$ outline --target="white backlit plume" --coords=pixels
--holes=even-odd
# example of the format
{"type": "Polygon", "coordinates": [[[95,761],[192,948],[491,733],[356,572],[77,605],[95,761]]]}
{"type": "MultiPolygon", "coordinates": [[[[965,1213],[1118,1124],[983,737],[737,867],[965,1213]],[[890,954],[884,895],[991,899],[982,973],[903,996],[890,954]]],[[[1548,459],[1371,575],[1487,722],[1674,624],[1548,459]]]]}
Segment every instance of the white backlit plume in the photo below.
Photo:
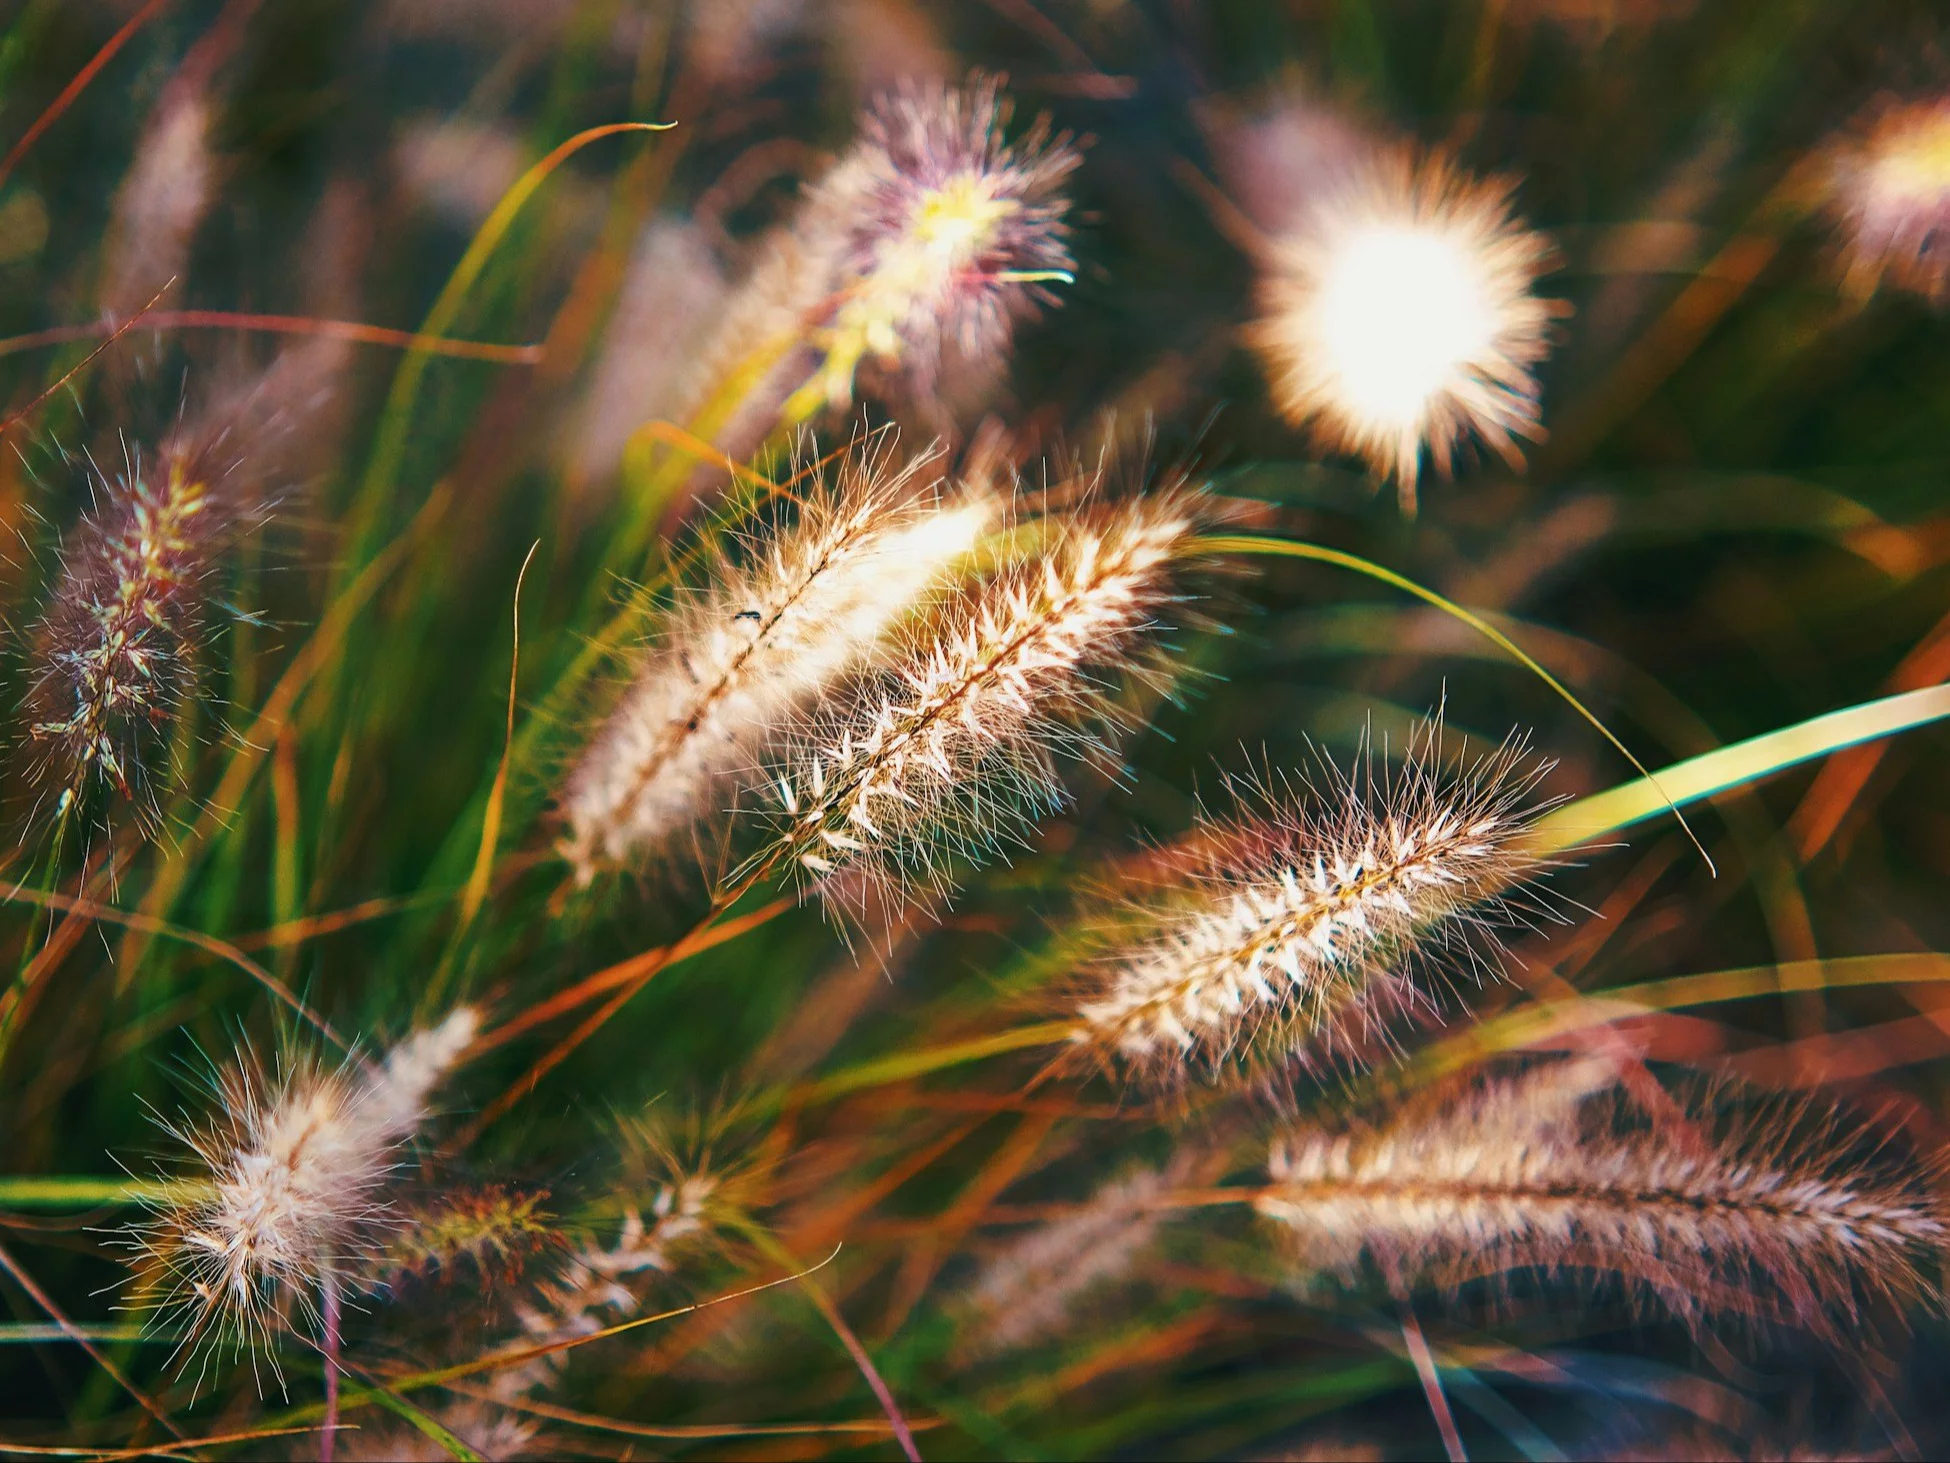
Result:
{"type": "Polygon", "coordinates": [[[1397,480],[1405,511],[1412,511],[1424,450],[1445,475],[1464,441],[1478,437],[1513,464],[1521,462],[1515,438],[1540,436],[1535,366],[1547,350],[1549,322],[1560,308],[1532,291],[1551,258],[1551,245],[1511,217],[1508,184],[1471,178],[1438,155],[1418,163],[1406,154],[1387,154],[1330,191],[1279,240],[1259,290],[1261,316],[1250,336],[1266,365],[1278,406],[1291,423],[1308,425],[1324,447],[1363,456],[1377,476],[1397,480]]]}

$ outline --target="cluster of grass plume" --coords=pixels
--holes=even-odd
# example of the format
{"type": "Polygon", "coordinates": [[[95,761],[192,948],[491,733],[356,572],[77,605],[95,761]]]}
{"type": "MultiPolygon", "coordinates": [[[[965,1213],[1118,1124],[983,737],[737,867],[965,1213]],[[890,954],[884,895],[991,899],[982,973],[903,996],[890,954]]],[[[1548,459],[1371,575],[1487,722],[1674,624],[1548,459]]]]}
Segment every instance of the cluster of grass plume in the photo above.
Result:
{"type": "Polygon", "coordinates": [[[388,0],[341,7],[32,4],[0,24],[0,516],[9,858],[0,896],[0,1430],[13,1446],[128,1457],[1301,1456],[1321,1436],[1349,1456],[1583,1456],[1671,1435],[1767,1444],[1771,1398],[1806,1398],[1808,1445],[1930,1456],[1945,1435],[1944,912],[1949,526],[1941,504],[1949,89],[1920,0],[1849,18],[1820,5],[1482,3],[1414,19],[1385,6],[1010,5],[388,0]]]}

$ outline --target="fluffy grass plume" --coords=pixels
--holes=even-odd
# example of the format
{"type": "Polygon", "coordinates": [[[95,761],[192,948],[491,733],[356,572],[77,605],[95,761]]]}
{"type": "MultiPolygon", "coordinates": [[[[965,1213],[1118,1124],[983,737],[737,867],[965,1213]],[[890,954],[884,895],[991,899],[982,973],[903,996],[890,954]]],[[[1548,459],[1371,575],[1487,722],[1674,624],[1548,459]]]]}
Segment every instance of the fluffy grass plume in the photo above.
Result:
{"type": "Polygon", "coordinates": [[[776,781],[786,817],[783,852],[828,895],[857,890],[862,880],[895,896],[940,889],[961,859],[981,859],[1023,836],[1042,812],[1060,803],[1063,791],[1055,756],[1103,747],[1112,721],[1109,692],[1118,673],[1136,666],[1142,640],[1173,591],[1172,561],[1193,526],[1187,499],[1170,492],[1041,524],[1052,540],[1033,559],[972,589],[914,636],[905,652],[857,696],[850,708],[815,728],[806,751],[787,760],[776,781]]]}
{"type": "Polygon", "coordinates": [[[1551,1064],[1527,1076],[1484,1081],[1404,1105],[1378,1127],[1295,1131],[1274,1144],[1259,1212],[1280,1227],[1304,1270],[1352,1279],[1372,1268],[1398,1289],[1536,1271],[1553,1278],[1610,1277],[1694,1320],[1722,1312],[1831,1332],[1871,1297],[1909,1298],[1935,1288],[1931,1273],[1950,1234],[1950,1216],[1928,1173],[1893,1156],[1841,1115],[1770,1101],[1742,1104],[1727,1092],[1686,1095],[1676,1113],[1653,1117],[1611,1083],[1594,1088],[1578,1064],[1551,1064]]]}
{"type": "Polygon", "coordinates": [[[1512,212],[1513,183],[1475,178],[1440,153],[1421,158],[1402,150],[1377,152],[1366,167],[1349,170],[1276,243],[1257,292],[1260,315],[1249,336],[1262,358],[1278,408],[1293,425],[1307,425],[1323,448],[1362,456],[1377,477],[1395,479],[1405,511],[1413,511],[1424,454],[1446,476],[1463,444],[1477,437],[1515,466],[1521,461],[1516,438],[1541,436],[1537,365],[1547,353],[1550,323],[1561,307],[1534,292],[1555,251],[1544,237],[1524,227],[1512,212]]]}
{"type": "Polygon", "coordinates": [[[216,1088],[221,1113],[209,1127],[171,1126],[198,1161],[188,1196],[137,1231],[137,1249],[153,1268],[148,1289],[165,1313],[186,1319],[183,1347],[229,1342],[274,1358],[273,1333],[295,1311],[309,1316],[322,1285],[355,1280],[394,1215],[386,1191],[401,1150],[427,1117],[433,1091],[460,1059],[479,1027],[474,1010],[464,1007],[399,1044],[379,1063],[351,1059],[334,1069],[296,1058],[274,1075],[248,1059],[223,1074],[216,1088]]]}
{"type": "Polygon", "coordinates": [[[793,215],[769,233],[748,275],[726,298],[715,327],[700,345],[690,391],[677,399],[734,452],[755,446],[781,417],[793,422],[851,404],[862,367],[902,403],[930,409],[935,382],[948,357],[990,366],[1005,355],[1017,323],[1056,298],[1049,286],[1069,278],[1068,203],[1061,186],[1080,160],[1074,148],[1039,121],[1012,142],[1006,134],[1011,107],[993,80],[977,78],[962,87],[918,80],[891,91],[866,107],[855,142],[806,189],[793,215]]]}
{"type": "Polygon", "coordinates": [[[851,402],[855,373],[864,361],[900,370],[917,400],[930,392],[948,348],[973,361],[1003,353],[1018,320],[1052,296],[1046,284],[1067,279],[1073,266],[1060,184],[1080,161],[1075,150],[1040,121],[1014,143],[1005,139],[1010,110],[993,79],[977,79],[963,88],[917,82],[894,90],[867,109],[859,139],[812,201],[811,211],[845,218],[839,240],[838,306],[814,334],[824,360],[787,411],[796,414],[851,402]]]}
{"type": "Polygon", "coordinates": [[[900,463],[884,439],[857,449],[845,462],[832,489],[814,488],[786,518],[748,518],[700,591],[679,601],[657,648],[647,657],[629,690],[572,771],[561,802],[569,827],[562,849],[585,884],[602,868],[627,864],[729,800],[727,780],[751,769],[755,757],[821,693],[875,655],[889,631],[952,574],[1000,512],[1000,502],[984,494],[951,495],[928,454],[900,463]]]}
{"type": "Polygon", "coordinates": [[[1444,758],[1439,723],[1428,724],[1410,744],[1403,763],[1377,770],[1371,754],[1343,771],[1324,758],[1313,777],[1231,784],[1237,812],[1207,819],[1136,912],[1146,936],[1094,965],[1077,1006],[1078,1040],[1158,1077],[1221,1064],[1229,1057],[1308,1059],[1352,1047],[1367,1028],[1401,1007],[1430,999],[1416,984],[1416,972],[1493,962],[1495,929],[1537,907],[1524,893],[1539,864],[1526,848],[1536,784],[1547,768],[1529,759],[1521,738],[1468,761],[1444,758]]]}
{"type": "Polygon", "coordinates": [[[1176,1162],[1166,1170],[1140,1168],[1101,1185],[1074,1213],[1048,1222],[1007,1243],[988,1260],[969,1286],[961,1352],[968,1357],[988,1356],[1060,1336],[1086,1297],[1125,1278],[1153,1240],[1167,1213],[1160,1200],[1189,1167],[1176,1162]]]}
{"type": "Polygon", "coordinates": [[[60,816],[98,787],[132,800],[139,817],[153,818],[149,781],[162,739],[195,686],[207,586],[238,518],[232,490],[207,453],[172,445],[148,463],[134,456],[122,477],[95,481],[96,500],[62,548],[61,573],[37,630],[27,698],[27,733],[34,755],[36,780],[60,816]]]}

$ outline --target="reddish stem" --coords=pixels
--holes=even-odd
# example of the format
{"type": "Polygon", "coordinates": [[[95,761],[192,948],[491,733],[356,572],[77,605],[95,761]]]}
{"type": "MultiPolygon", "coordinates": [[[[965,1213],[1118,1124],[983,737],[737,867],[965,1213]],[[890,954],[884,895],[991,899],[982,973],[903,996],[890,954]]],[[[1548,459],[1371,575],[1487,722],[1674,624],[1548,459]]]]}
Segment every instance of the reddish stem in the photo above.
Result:
{"type": "Polygon", "coordinates": [[[319,1449],[320,1463],[332,1463],[339,1412],[340,1391],[339,1364],[340,1340],[340,1300],[335,1275],[328,1268],[322,1280],[323,1341],[325,1400],[319,1449]]]}

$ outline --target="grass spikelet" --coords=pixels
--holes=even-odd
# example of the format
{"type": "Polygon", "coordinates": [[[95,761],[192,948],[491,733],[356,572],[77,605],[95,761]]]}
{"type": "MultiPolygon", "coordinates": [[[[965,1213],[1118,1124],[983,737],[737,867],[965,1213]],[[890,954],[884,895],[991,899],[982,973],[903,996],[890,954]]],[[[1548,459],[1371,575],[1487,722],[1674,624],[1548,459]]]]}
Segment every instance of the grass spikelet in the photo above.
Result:
{"type": "Polygon", "coordinates": [[[1025,831],[1063,796],[1054,754],[1102,749],[1113,719],[1106,689],[1114,675],[1135,666],[1138,644],[1172,591],[1171,563],[1193,523],[1184,498],[1168,493],[1047,526],[1054,540],[1037,558],[972,590],[830,724],[815,730],[808,753],[790,759],[776,780],[787,818],[784,853],[829,896],[855,897],[863,880],[893,896],[942,888],[958,859],[979,859],[1025,831]]]}
{"type": "Polygon", "coordinates": [[[1171,1174],[1154,1169],[1138,1169],[1101,1186],[1076,1213],[1041,1226],[1015,1240],[992,1257],[970,1286],[965,1355],[977,1356],[996,1354],[1052,1337],[1061,1331],[1085,1295],[1124,1277],[1151,1242],[1166,1214],[1157,1203],[1185,1166],[1176,1164],[1171,1174]]]}
{"type": "Polygon", "coordinates": [[[236,520],[221,478],[203,456],[183,448],[169,448],[150,467],[134,460],[126,476],[97,484],[97,501],[64,548],[62,572],[39,627],[26,707],[37,782],[57,799],[55,815],[64,814],[95,786],[109,788],[134,801],[138,817],[154,816],[147,791],[158,741],[193,690],[205,588],[236,520]]]}
{"type": "Polygon", "coordinates": [[[1924,1173],[1899,1161],[1838,1115],[1776,1101],[1742,1105],[1725,1093],[1687,1095],[1681,1121],[1651,1118],[1616,1087],[1564,1086],[1548,1066],[1532,1076],[1492,1080],[1405,1107],[1381,1128],[1296,1132],[1276,1142],[1270,1158],[1271,1184],[1256,1207],[1281,1227],[1308,1270],[1352,1279],[1371,1266],[1397,1288],[1538,1271],[1552,1278],[1610,1277],[1692,1321],[1719,1311],[1830,1332],[1872,1297],[1908,1299],[1926,1288],[1925,1272],[1950,1238],[1950,1215],[1924,1173]],[[1540,1081],[1551,1094],[1541,1107],[1535,1099],[1540,1081]]]}
{"type": "Polygon", "coordinates": [[[569,1257],[555,1277],[539,1285],[537,1298],[518,1310],[524,1332],[539,1341],[592,1333],[608,1323],[603,1315],[625,1316],[634,1312],[639,1300],[630,1283],[641,1277],[669,1273],[685,1246],[702,1242],[711,1233],[718,1182],[710,1173],[678,1175],[656,1189],[647,1210],[633,1205],[626,1208],[620,1228],[609,1245],[587,1240],[569,1257]]]}
{"type": "Polygon", "coordinates": [[[1940,305],[1950,298],[1950,121],[1950,97],[1901,104],[1883,104],[1853,136],[1831,147],[1826,172],[1826,204],[1841,232],[1846,287],[1864,297],[1885,280],[1940,305]]]}
{"type": "Polygon", "coordinates": [[[927,455],[896,467],[884,445],[853,453],[830,493],[815,492],[788,523],[749,523],[739,536],[743,553],[720,560],[708,586],[678,606],[664,642],[645,662],[634,684],[571,774],[562,801],[569,828],[562,850],[585,885],[603,868],[621,866],[707,813],[726,776],[749,769],[755,756],[813,698],[873,655],[887,633],[968,555],[1001,508],[988,496],[948,497],[927,455]]]}
{"type": "Polygon", "coordinates": [[[545,1191],[522,1191],[498,1183],[442,1196],[437,1203],[403,1207],[397,1229],[378,1272],[386,1282],[404,1278],[452,1280],[470,1270],[482,1280],[509,1280],[519,1273],[528,1256],[559,1243],[559,1225],[543,1207],[549,1197],[545,1191]]]}
{"type": "Polygon", "coordinates": [[[1231,1056],[1309,1058],[1350,1048],[1364,1026],[1427,996],[1416,988],[1415,970],[1459,960],[1484,968],[1494,960],[1493,929],[1532,910],[1522,891],[1538,865],[1526,852],[1526,833],[1537,813],[1530,796],[1548,766],[1531,763],[1519,737],[1472,761],[1448,761],[1441,752],[1439,723],[1430,723],[1411,744],[1402,766],[1377,772],[1369,756],[1343,772],[1323,757],[1318,781],[1230,784],[1239,812],[1205,820],[1174,880],[1142,903],[1138,915],[1153,932],[1097,964],[1078,1006],[1080,1041],[1157,1075],[1219,1065],[1231,1056]]]}
{"type": "Polygon", "coordinates": [[[1323,448],[1364,457],[1377,479],[1395,478],[1405,512],[1413,512],[1424,452],[1446,476],[1465,441],[1478,437],[1515,467],[1522,462],[1516,438],[1541,436],[1536,366],[1547,352],[1550,322],[1562,307],[1533,292],[1555,253],[1547,239],[1525,228],[1511,213],[1512,182],[1473,178],[1440,153],[1421,159],[1402,150],[1378,153],[1365,168],[1353,170],[1278,240],[1259,287],[1260,316],[1248,337],[1263,359],[1279,411],[1294,425],[1308,425],[1323,448]]]}
{"type": "Polygon", "coordinates": [[[170,1209],[135,1234],[136,1248],[157,1267],[149,1285],[163,1309],[186,1316],[185,1348],[229,1342],[255,1354],[294,1310],[308,1315],[321,1285],[356,1276],[395,1216],[384,1193],[399,1154],[426,1117],[433,1090],[458,1060],[478,1028],[476,1012],[463,1006],[436,1027],[414,1034],[374,1065],[352,1060],[332,1070],[298,1059],[273,1076],[247,1059],[218,1079],[221,1116],[210,1128],[171,1127],[170,1131],[189,1146],[212,1187],[170,1209]]]}
{"type": "Polygon", "coordinates": [[[731,292],[698,360],[687,403],[693,410],[729,386],[738,399],[715,438],[735,455],[756,445],[779,417],[795,422],[853,402],[858,372],[867,365],[909,400],[927,402],[949,351],[970,364],[991,364],[1005,354],[1017,323],[1056,298],[1048,286],[1068,280],[1072,267],[1062,183],[1080,160],[1075,149],[1040,120],[1013,143],[1005,138],[1010,107],[993,80],[979,79],[962,88],[918,82],[889,93],[866,109],[858,138],[806,192],[793,216],[771,232],[745,280],[731,292]]]}
{"type": "Polygon", "coordinates": [[[1018,320],[1052,297],[1045,283],[1068,279],[1074,262],[1067,245],[1067,200],[1057,189],[1080,159],[1066,138],[1053,138],[1043,120],[1012,144],[1004,139],[1010,110],[994,79],[980,78],[959,89],[935,82],[906,84],[870,106],[857,142],[812,203],[811,212],[843,214],[847,222],[840,240],[839,304],[814,337],[824,361],[787,409],[789,416],[851,403],[855,373],[864,361],[900,370],[917,398],[931,391],[948,347],[975,362],[1004,352],[1018,320]]]}

